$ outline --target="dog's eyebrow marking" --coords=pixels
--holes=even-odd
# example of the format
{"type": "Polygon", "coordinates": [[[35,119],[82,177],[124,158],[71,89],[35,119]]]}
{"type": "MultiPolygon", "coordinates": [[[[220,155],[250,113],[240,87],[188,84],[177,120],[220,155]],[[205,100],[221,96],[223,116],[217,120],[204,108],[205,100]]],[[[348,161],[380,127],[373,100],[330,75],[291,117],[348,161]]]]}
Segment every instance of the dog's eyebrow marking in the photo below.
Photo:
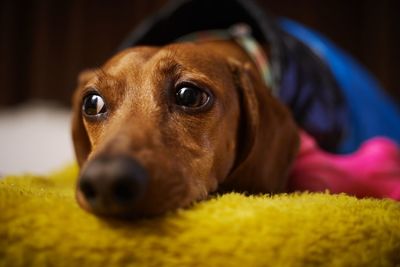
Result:
{"type": "Polygon", "coordinates": [[[162,51],[162,53],[156,54],[153,58],[156,62],[155,68],[157,72],[162,73],[166,75],[171,75],[176,78],[181,76],[185,76],[188,78],[193,77],[196,81],[196,77],[198,80],[199,78],[205,81],[212,83],[207,76],[202,74],[201,71],[196,71],[194,66],[187,66],[183,65],[174,58],[176,54],[172,51],[162,51]],[[196,73],[195,75],[192,73],[196,73]]]}
{"type": "Polygon", "coordinates": [[[160,73],[167,74],[171,74],[177,75],[183,71],[183,66],[180,64],[174,59],[170,57],[169,57],[161,59],[157,63],[156,68],[160,73]]]}
{"type": "Polygon", "coordinates": [[[206,87],[211,87],[216,86],[215,82],[211,79],[205,74],[204,74],[199,71],[195,71],[191,68],[188,68],[184,66],[171,57],[167,57],[158,61],[156,66],[156,70],[161,73],[165,74],[165,76],[170,75],[175,83],[180,77],[184,77],[186,81],[187,80],[191,80],[197,82],[206,87]]]}
{"type": "Polygon", "coordinates": [[[107,75],[105,71],[100,67],[96,68],[95,67],[94,72],[95,74],[98,80],[98,81],[103,82],[104,82],[103,79],[104,81],[107,75]]]}
{"type": "Polygon", "coordinates": [[[94,68],[95,78],[94,82],[90,85],[97,88],[108,87],[118,88],[121,83],[122,82],[116,79],[111,75],[107,73],[100,67],[99,67],[95,69],[94,68]]]}

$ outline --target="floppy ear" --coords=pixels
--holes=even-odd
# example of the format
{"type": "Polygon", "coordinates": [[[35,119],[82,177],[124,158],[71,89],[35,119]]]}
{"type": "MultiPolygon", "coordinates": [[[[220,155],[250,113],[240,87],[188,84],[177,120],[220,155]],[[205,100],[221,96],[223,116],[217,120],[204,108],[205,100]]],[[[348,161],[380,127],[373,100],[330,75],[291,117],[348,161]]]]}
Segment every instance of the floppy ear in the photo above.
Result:
{"type": "Polygon", "coordinates": [[[91,150],[91,145],[85,127],[83,123],[82,112],[82,96],[80,88],[85,83],[91,78],[93,77],[94,73],[92,70],[85,70],[81,72],[78,78],[78,86],[74,93],[72,100],[72,136],[76,158],[80,168],[86,160],[91,150]]]}
{"type": "Polygon", "coordinates": [[[284,190],[286,185],[290,168],[294,160],[298,150],[299,140],[297,128],[288,109],[274,97],[265,85],[257,71],[249,63],[244,65],[238,62],[231,62],[232,69],[240,97],[241,113],[238,134],[237,152],[235,165],[230,175],[222,185],[223,190],[234,190],[245,191],[251,193],[258,193],[279,192],[284,190]]]}

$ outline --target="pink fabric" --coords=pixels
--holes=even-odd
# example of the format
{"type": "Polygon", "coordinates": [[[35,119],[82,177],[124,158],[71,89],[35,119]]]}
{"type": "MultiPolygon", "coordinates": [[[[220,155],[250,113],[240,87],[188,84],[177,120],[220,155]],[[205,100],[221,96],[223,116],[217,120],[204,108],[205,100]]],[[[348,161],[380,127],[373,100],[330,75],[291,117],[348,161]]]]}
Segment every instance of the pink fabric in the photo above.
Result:
{"type": "Polygon", "coordinates": [[[352,154],[346,155],[339,155],[327,153],[319,148],[313,138],[304,132],[301,132],[301,145],[299,153],[292,170],[289,189],[293,191],[297,190],[315,192],[328,190],[332,193],[345,193],[359,197],[391,198],[396,200],[400,200],[400,149],[394,142],[389,139],[382,137],[373,138],[365,142],[357,151],[352,154]]]}

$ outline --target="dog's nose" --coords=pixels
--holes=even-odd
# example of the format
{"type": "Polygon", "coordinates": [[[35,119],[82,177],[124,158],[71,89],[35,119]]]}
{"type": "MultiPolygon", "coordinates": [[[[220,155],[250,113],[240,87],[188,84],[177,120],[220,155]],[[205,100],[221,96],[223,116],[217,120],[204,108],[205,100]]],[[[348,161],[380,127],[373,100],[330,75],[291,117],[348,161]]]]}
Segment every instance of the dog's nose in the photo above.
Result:
{"type": "Polygon", "coordinates": [[[78,184],[78,188],[86,203],[94,213],[105,215],[124,215],[132,210],[135,203],[144,192],[147,184],[147,176],[143,167],[136,161],[131,158],[123,156],[117,157],[104,157],[92,160],[83,171],[78,184]]]}

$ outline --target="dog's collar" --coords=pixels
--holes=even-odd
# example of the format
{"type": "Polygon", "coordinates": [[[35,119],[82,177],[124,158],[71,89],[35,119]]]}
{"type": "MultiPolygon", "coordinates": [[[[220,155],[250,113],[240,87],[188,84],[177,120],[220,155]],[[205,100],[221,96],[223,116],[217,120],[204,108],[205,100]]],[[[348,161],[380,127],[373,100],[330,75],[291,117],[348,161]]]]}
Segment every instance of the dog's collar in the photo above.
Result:
{"type": "Polygon", "coordinates": [[[222,40],[234,40],[242,47],[255,63],[262,76],[264,81],[268,88],[270,88],[275,96],[277,95],[276,88],[277,87],[273,86],[269,64],[266,56],[264,51],[261,46],[254,38],[251,33],[251,28],[246,24],[240,24],[234,25],[227,30],[213,30],[197,32],[186,35],[182,37],[177,40],[179,42],[201,40],[213,40],[217,39],[222,40]]]}

